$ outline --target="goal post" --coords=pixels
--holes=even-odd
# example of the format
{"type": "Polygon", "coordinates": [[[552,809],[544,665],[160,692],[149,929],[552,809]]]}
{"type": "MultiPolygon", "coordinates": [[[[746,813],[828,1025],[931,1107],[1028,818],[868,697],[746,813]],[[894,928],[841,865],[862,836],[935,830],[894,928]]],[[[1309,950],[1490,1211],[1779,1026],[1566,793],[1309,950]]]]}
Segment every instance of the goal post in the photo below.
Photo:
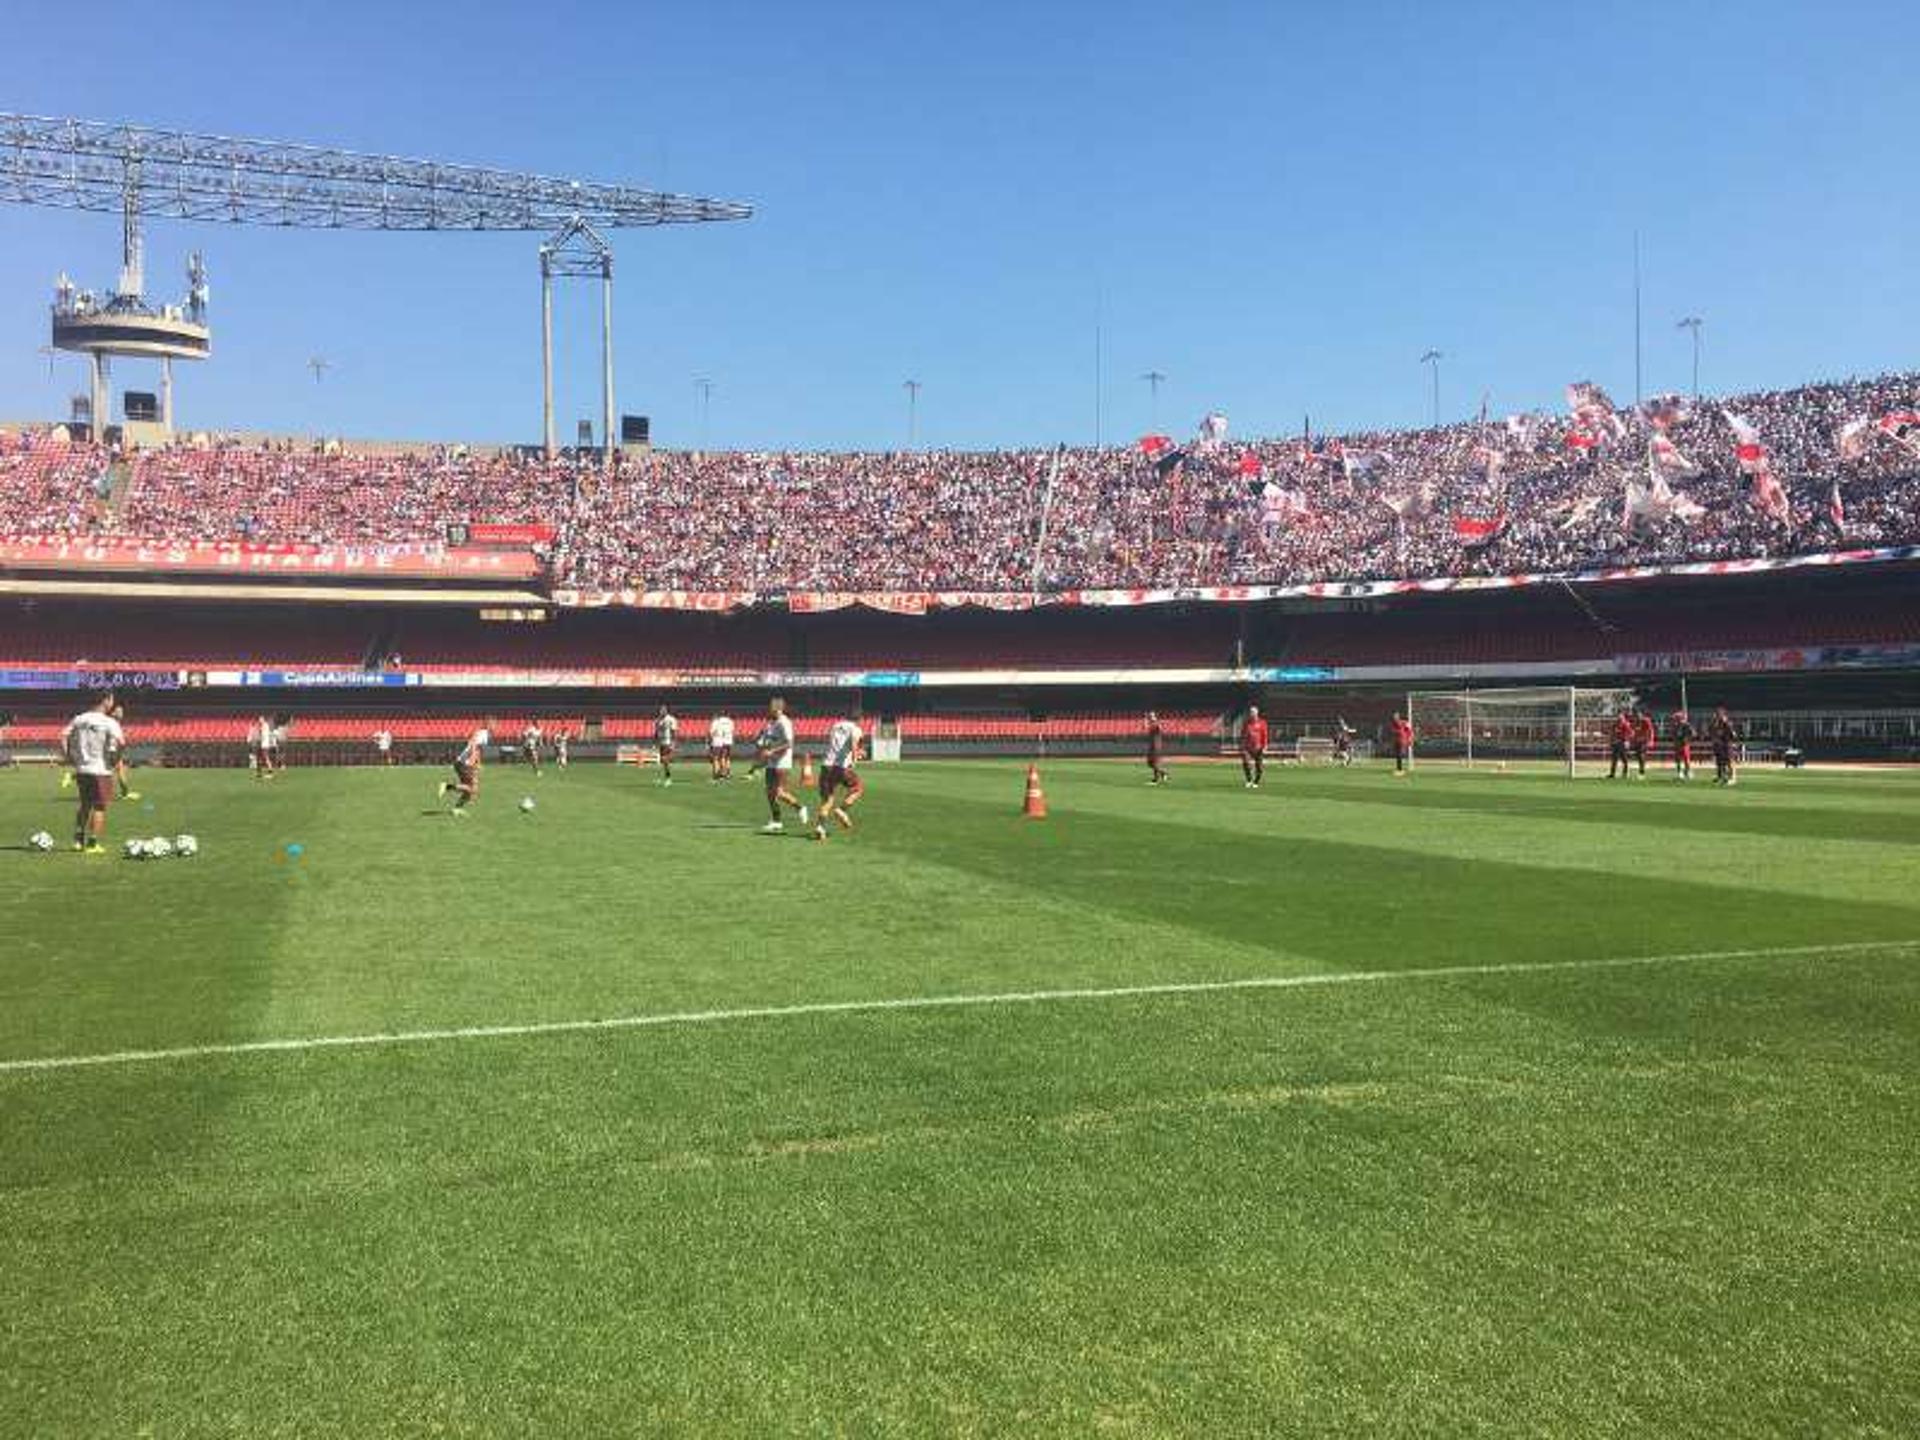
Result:
{"type": "Polygon", "coordinates": [[[1577,775],[1583,755],[1603,754],[1614,718],[1635,703],[1634,691],[1624,688],[1559,686],[1408,692],[1406,715],[1414,729],[1416,758],[1458,762],[1470,767],[1515,761],[1556,763],[1569,776],[1577,775]]]}

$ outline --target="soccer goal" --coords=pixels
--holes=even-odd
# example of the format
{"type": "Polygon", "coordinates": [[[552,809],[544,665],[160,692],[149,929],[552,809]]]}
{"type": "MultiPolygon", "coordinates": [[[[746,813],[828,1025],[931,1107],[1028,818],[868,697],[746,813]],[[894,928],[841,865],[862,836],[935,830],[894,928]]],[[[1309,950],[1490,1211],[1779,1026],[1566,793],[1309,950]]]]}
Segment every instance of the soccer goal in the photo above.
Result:
{"type": "Polygon", "coordinates": [[[1415,760],[1446,760],[1471,766],[1522,761],[1548,761],[1563,766],[1569,776],[1577,775],[1583,756],[1604,755],[1614,718],[1634,703],[1634,692],[1624,689],[1569,687],[1551,687],[1409,692],[1406,714],[1415,729],[1415,760]]]}

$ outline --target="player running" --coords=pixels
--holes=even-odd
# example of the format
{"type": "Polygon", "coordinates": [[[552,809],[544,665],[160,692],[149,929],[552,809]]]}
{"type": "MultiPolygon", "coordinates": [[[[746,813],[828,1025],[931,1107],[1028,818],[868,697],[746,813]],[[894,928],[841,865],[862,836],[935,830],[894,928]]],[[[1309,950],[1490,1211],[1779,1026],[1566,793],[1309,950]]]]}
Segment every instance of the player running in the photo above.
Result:
{"type": "Polygon", "coordinates": [[[383,728],[374,732],[371,738],[372,743],[378,757],[378,763],[384,767],[393,765],[393,736],[390,730],[383,728]]]}
{"type": "Polygon", "coordinates": [[[521,739],[523,756],[532,769],[536,779],[542,775],[540,748],[544,737],[537,721],[530,720],[523,731],[521,739]]]}
{"type": "Polygon", "coordinates": [[[830,818],[847,830],[852,830],[854,825],[849,809],[864,795],[864,782],[856,770],[862,734],[859,724],[845,717],[835,721],[829,731],[818,784],[820,804],[814,828],[814,837],[818,842],[827,840],[826,822],[830,818]],[[835,799],[843,793],[844,799],[835,799]]]}
{"type": "Polygon", "coordinates": [[[1264,772],[1264,762],[1269,739],[1269,724],[1262,716],[1257,706],[1249,706],[1240,734],[1240,753],[1245,789],[1260,788],[1264,772]]]}
{"type": "Polygon", "coordinates": [[[119,755],[124,746],[124,733],[113,712],[118,708],[111,693],[106,693],[91,708],[73,717],[62,736],[62,754],[73,771],[79,794],[73,849],[92,856],[105,853],[102,841],[108,808],[114,797],[116,768],[119,755]]]}
{"type": "Polygon", "coordinates": [[[470,804],[477,798],[486,747],[492,743],[492,721],[489,717],[470,736],[452,762],[456,777],[455,782],[441,782],[437,792],[443,803],[449,793],[455,794],[452,812],[456,817],[464,817],[470,804]]]}
{"type": "Polygon", "coordinates": [[[1158,785],[1165,783],[1169,775],[1164,764],[1164,730],[1155,712],[1149,711],[1145,717],[1146,733],[1146,763],[1150,770],[1150,784],[1158,785]]]}
{"type": "Polygon", "coordinates": [[[792,768],[795,738],[792,720],[786,715],[783,698],[775,697],[769,701],[766,720],[755,741],[757,757],[752,768],[765,770],[765,789],[770,818],[761,833],[778,834],[785,830],[780,807],[784,804],[797,810],[800,823],[804,826],[809,823],[809,808],[788,789],[787,780],[792,768]]]}
{"type": "Polygon", "coordinates": [[[1741,738],[1725,706],[1719,706],[1709,724],[1708,734],[1715,765],[1715,783],[1731,787],[1738,783],[1734,756],[1734,747],[1740,743],[1741,738]]]}
{"type": "Polygon", "coordinates": [[[664,703],[660,707],[653,727],[655,744],[660,765],[663,773],[661,783],[665,787],[672,785],[672,767],[678,730],[680,723],[664,703]]]}
{"type": "Polygon", "coordinates": [[[1683,710],[1674,713],[1670,722],[1674,767],[1677,780],[1683,782],[1692,780],[1692,743],[1696,736],[1696,731],[1687,713],[1683,710]]]}
{"type": "Polygon", "coordinates": [[[1394,712],[1390,724],[1390,731],[1394,762],[1394,775],[1401,776],[1407,775],[1413,754],[1415,736],[1413,724],[1402,713],[1394,712]]]}
{"type": "Polygon", "coordinates": [[[710,775],[710,781],[717,782],[731,779],[735,730],[734,721],[724,714],[712,718],[708,728],[710,775]]]}
{"type": "Polygon", "coordinates": [[[560,728],[556,732],[554,739],[555,765],[562,770],[567,769],[569,764],[569,749],[571,741],[570,732],[564,728],[560,728]]]}
{"type": "Polygon", "coordinates": [[[1337,718],[1333,741],[1334,762],[1344,768],[1350,768],[1353,762],[1353,743],[1357,733],[1342,716],[1337,718]]]}
{"type": "Polygon", "coordinates": [[[1650,711],[1642,708],[1634,716],[1634,730],[1632,752],[1637,768],[1637,778],[1645,779],[1646,774],[1646,762],[1657,741],[1657,729],[1650,711]]]}

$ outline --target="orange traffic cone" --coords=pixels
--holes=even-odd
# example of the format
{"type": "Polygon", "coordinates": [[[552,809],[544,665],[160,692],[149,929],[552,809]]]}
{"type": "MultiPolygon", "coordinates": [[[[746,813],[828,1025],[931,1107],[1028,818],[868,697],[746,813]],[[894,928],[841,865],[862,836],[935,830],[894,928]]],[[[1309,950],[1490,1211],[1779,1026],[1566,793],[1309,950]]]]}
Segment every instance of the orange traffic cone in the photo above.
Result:
{"type": "Polygon", "coordinates": [[[803,752],[800,781],[803,787],[812,787],[815,783],[815,778],[811,754],[803,752]]]}
{"type": "Polygon", "coordinates": [[[1047,817],[1048,811],[1036,764],[1030,764],[1027,773],[1025,795],[1022,814],[1026,818],[1038,819],[1047,817]]]}

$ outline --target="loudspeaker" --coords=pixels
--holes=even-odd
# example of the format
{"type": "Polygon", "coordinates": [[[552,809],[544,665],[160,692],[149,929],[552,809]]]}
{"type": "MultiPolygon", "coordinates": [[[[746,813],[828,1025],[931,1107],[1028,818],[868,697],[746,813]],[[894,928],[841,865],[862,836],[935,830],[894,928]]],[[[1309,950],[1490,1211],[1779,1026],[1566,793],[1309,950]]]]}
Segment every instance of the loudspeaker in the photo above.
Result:
{"type": "Polygon", "coordinates": [[[645,445],[650,443],[650,417],[643,415],[623,414],[621,418],[621,443],[645,445]]]}

